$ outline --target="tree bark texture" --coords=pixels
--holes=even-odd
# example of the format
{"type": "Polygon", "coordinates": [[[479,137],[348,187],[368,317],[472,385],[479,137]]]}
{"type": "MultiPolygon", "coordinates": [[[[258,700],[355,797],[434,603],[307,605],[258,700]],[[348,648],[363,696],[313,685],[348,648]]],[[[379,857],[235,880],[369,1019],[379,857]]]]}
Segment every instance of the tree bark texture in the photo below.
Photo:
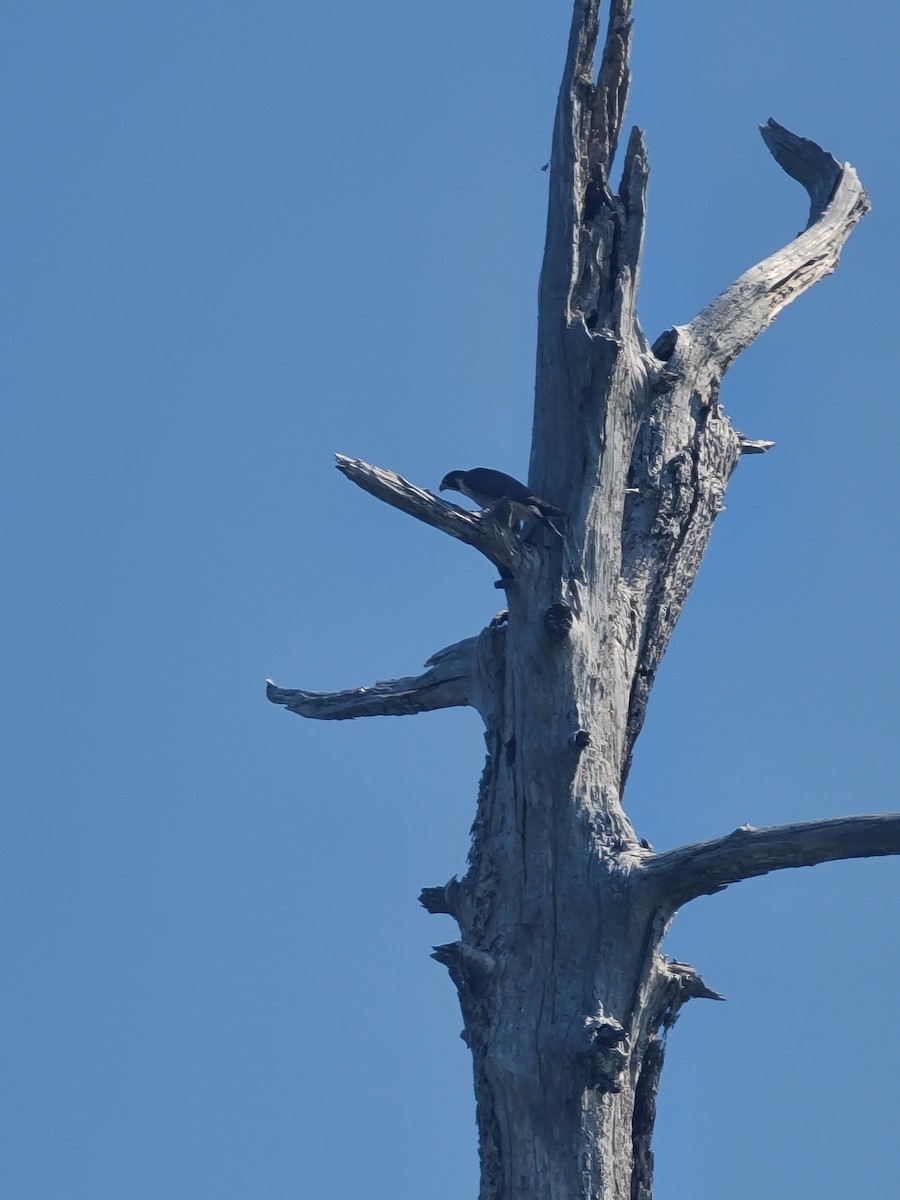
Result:
{"type": "Polygon", "coordinates": [[[647,340],[637,318],[636,303],[644,231],[648,160],[642,132],[630,132],[616,190],[610,181],[629,86],[631,0],[612,0],[598,62],[599,0],[576,0],[553,137],[547,239],[539,295],[539,332],[530,488],[568,514],[562,536],[538,522],[516,535],[496,512],[470,513],[382,469],[339,456],[339,470],[373,495],[481,550],[499,569],[508,607],[481,634],[435,655],[424,675],[328,695],[269,687],[269,698],[303,716],[332,719],[472,704],[484,717],[487,750],[466,874],[422,893],[425,908],[455,917],[460,939],[434,949],[457,987],[473,1062],[482,1170],[481,1200],[648,1200],[652,1190],[651,1138],[667,1031],[691,997],[718,999],[690,966],[666,959],[660,945],[678,905],[750,876],[835,858],[900,853],[900,816],[856,817],[774,829],[744,828],[722,838],[657,855],[638,841],[622,805],[622,792],[654,677],[698,569],[729,479],[743,454],[763,453],[772,443],[744,439],[721,409],[718,388],[730,363],[792,299],[835,268],[841,246],[869,204],[853,169],[771,121],[761,131],[778,164],[806,188],[812,205],[807,230],[738,279],[689,323],[647,340]]]}

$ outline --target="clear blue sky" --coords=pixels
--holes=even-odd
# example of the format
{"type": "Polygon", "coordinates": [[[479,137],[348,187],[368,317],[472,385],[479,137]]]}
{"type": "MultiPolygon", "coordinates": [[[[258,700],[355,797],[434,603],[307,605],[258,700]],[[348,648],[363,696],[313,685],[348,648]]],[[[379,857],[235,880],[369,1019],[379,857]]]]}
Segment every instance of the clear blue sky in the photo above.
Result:
{"type": "MultiPolygon", "coordinates": [[[[570,1],[322,4],[6,0],[0,20],[3,186],[3,707],[4,743],[1,1195],[9,1200],[460,1200],[477,1190],[473,1102],[454,989],[428,951],[454,928],[417,907],[417,891],[463,870],[483,749],[478,719],[469,711],[338,725],[304,722],[265,702],[262,681],[328,690],[414,672],[431,652],[484,626],[499,606],[491,568],[473,552],[369,498],[333,471],[332,452],[358,455],[434,488],[447,468],[489,464],[524,476],[530,436],[537,275],[542,247],[550,131],[569,18],[570,1]]],[[[896,8],[878,1],[855,14],[830,0],[638,4],[631,121],[646,127],[653,169],[641,312],[649,336],[688,318],[728,282],[802,228],[806,197],[770,160],[755,127],[771,115],[856,164],[875,206],[848,244],[839,271],[782,316],[727,377],[723,400],[746,435],[778,441],[772,454],[743,462],[655,692],[626,799],[638,830],[660,848],[754,824],[898,808],[898,759],[896,280],[898,226],[896,8]]],[[[666,948],[694,964],[728,1004],[692,1003],[672,1034],[656,1135],[658,1200],[889,1196],[897,1127],[900,862],[885,860],[782,873],[692,905],[677,921],[666,948]]]]}

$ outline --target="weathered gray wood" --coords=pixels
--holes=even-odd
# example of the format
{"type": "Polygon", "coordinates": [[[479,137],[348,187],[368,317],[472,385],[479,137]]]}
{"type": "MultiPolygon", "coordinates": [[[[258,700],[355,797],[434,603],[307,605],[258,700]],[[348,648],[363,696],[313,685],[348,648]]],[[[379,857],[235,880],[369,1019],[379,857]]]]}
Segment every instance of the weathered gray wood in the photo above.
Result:
{"type": "Polygon", "coordinates": [[[363,461],[336,454],[336,467],[348,478],[373,496],[474,547],[487,557],[507,576],[515,575],[521,561],[530,552],[516,537],[510,528],[486,512],[476,513],[445,501],[408,481],[394,472],[373,466],[363,461]]]}
{"type": "Polygon", "coordinates": [[[746,825],[719,839],[686,845],[654,857],[648,867],[657,880],[661,902],[674,911],[691,899],[719,891],[733,883],[780,869],[812,866],[829,861],[900,854],[900,813],[855,816],[761,828],[746,825]]]}
{"type": "Polygon", "coordinates": [[[267,699],[301,716],[323,720],[340,720],[379,715],[407,715],[444,708],[473,704],[476,693],[475,672],[476,638],[470,638],[438,652],[424,664],[431,668],[420,676],[378,682],[371,686],[329,693],[280,688],[271,680],[267,680],[267,699]]]}
{"type": "Polygon", "coordinates": [[[741,438],[739,445],[741,455],[748,454],[758,454],[765,453],[775,445],[774,441],[760,440],[762,439],[753,440],[741,438]]]}
{"type": "Polygon", "coordinates": [[[771,120],[762,129],[763,137],[779,164],[808,190],[811,206],[808,227],[790,243],[746,272],[681,330],[677,330],[677,359],[667,355],[671,370],[699,371],[701,378],[721,376],[741,350],[745,349],[784,307],[804,291],[835,270],[843,244],[857,222],[869,211],[870,202],[853,168],[848,163],[841,167],[833,157],[811,141],[797,136],[771,120]]]}
{"type": "Polygon", "coordinates": [[[835,267],[842,244],[869,204],[854,171],[772,121],[762,131],[776,159],[811,195],[807,231],[739,278],[686,326],[668,329],[651,347],[638,322],[637,303],[649,167],[643,134],[630,132],[617,191],[609,182],[630,84],[631,0],[612,0],[598,67],[599,0],[576,0],[553,137],[546,244],[539,293],[539,331],[529,487],[568,514],[562,538],[537,525],[520,540],[503,522],[450,505],[390,472],[338,456],[341,471],[376,497],[476,547],[501,569],[509,607],[479,635],[437,657],[426,675],[330,696],[271,688],[269,698],[304,716],[341,718],[471,703],[484,718],[488,753],[478,798],[468,869],[463,877],[421,893],[427,911],[453,915],[460,938],[434,949],[457,987],[473,1063],[482,1171],[481,1200],[649,1200],[652,1190],[652,1132],[666,1033],[690,998],[722,999],[688,965],[669,961],[660,949],[677,905],[753,874],[837,858],[900,852],[900,817],[856,818],[741,832],[658,855],[637,839],[622,805],[622,791],[653,680],[700,564],[731,474],[743,455],[765,453],[774,443],[744,438],[723,413],[718,392],[725,369],[787,303],[835,267]]]}

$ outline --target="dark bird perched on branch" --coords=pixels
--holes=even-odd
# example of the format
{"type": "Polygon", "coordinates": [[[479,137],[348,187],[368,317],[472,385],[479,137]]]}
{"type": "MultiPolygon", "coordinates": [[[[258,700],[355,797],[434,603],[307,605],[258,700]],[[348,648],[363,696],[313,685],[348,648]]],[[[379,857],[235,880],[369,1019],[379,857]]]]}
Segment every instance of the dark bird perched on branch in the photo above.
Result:
{"type": "Polygon", "coordinates": [[[441,481],[440,490],[456,490],[472,499],[483,508],[495,508],[505,501],[509,506],[511,523],[536,518],[540,519],[561,536],[560,532],[549,518],[554,517],[565,520],[565,515],[559,508],[536,496],[523,484],[507,474],[491,469],[480,467],[468,471],[456,470],[448,472],[441,481]]]}

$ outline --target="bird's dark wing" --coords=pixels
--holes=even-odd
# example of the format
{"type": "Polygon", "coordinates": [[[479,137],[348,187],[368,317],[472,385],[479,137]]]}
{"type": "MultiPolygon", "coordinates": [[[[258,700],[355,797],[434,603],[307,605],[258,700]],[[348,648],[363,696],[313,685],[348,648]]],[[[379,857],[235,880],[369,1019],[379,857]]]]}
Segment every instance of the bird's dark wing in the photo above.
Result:
{"type": "MultiPolygon", "coordinates": [[[[482,505],[486,507],[501,499],[505,499],[541,515],[564,517],[563,512],[555,506],[533,494],[528,487],[508,474],[493,469],[480,467],[465,472],[461,478],[462,490],[482,505]]],[[[517,519],[525,519],[527,514],[522,512],[517,519]]]]}
{"type": "Polygon", "coordinates": [[[464,481],[472,493],[494,499],[505,498],[527,504],[533,497],[526,486],[508,474],[488,468],[479,467],[465,472],[464,481]]]}

